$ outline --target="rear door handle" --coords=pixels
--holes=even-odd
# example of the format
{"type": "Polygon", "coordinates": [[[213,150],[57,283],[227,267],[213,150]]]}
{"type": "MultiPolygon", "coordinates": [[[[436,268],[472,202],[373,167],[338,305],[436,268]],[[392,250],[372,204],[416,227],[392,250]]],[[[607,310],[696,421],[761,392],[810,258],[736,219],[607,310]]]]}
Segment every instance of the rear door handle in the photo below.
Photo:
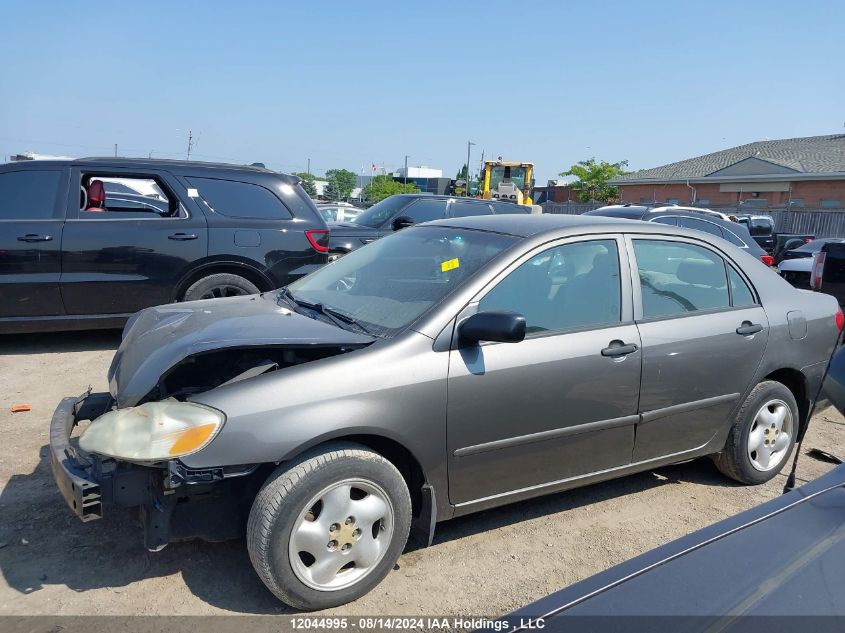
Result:
{"type": "Polygon", "coordinates": [[[626,344],[618,339],[610,342],[609,346],[601,350],[601,355],[608,357],[618,357],[627,355],[636,352],[639,347],[635,344],[626,344]]]}
{"type": "Polygon", "coordinates": [[[762,331],[763,327],[761,324],[754,324],[749,321],[744,321],[741,326],[736,329],[736,333],[743,336],[749,336],[762,331]]]}
{"type": "Polygon", "coordinates": [[[197,239],[199,237],[195,234],[179,233],[168,235],[168,239],[180,241],[184,241],[197,239]]]}
{"type": "Polygon", "coordinates": [[[49,235],[27,234],[17,238],[18,241],[34,243],[33,242],[51,241],[53,238],[49,235]]]}

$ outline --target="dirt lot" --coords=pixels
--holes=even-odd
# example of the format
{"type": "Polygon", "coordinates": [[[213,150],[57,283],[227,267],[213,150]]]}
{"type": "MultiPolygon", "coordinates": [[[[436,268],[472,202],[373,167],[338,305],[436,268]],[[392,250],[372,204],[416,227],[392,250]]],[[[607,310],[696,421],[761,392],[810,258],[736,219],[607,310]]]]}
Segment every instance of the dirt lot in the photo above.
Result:
{"type": "MultiPolygon", "coordinates": [[[[0,337],[0,487],[0,614],[149,614],[282,613],[286,611],[254,575],[243,542],[174,544],[154,555],[141,547],[140,532],[125,514],[107,516],[104,520],[82,525],[65,506],[54,485],[47,456],[48,422],[60,397],[82,393],[89,385],[104,391],[106,369],[120,337],[116,332],[0,337]],[[11,414],[11,404],[31,403],[32,412],[11,414]]],[[[502,614],[642,552],[778,495],[785,481],[782,475],[763,487],[734,486],[719,475],[708,460],[701,460],[457,519],[439,526],[434,547],[404,553],[398,566],[378,588],[358,602],[335,611],[348,614],[502,614]]],[[[816,416],[805,445],[841,452],[845,420],[830,408],[816,416]]],[[[818,477],[832,466],[804,457],[798,475],[804,481],[818,477]]]]}

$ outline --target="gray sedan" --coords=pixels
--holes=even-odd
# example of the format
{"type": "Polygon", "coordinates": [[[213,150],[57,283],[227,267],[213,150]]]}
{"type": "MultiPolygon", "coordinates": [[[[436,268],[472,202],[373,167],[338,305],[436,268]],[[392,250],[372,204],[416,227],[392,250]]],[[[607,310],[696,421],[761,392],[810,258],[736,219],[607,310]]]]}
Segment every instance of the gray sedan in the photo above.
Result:
{"type": "Polygon", "coordinates": [[[376,586],[395,564],[413,525],[430,541],[437,522],[495,506],[707,455],[722,473],[747,485],[768,481],[784,467],[812,405],[844,320],[833,297],[796,290],[759,261],[717,236],[659,224],[594,217],[503,215],[443,220],[406,229],[358,250],[277,292],[164,306],[141,311],[128,324],[109,373],[110,392],[63,400],[52,420],[51,445],[54,473],[63,496],[83,521],[101,517],[106,505],[139,507],[146,547],[154,551],[182,538],[226,539],[246,534],[249,553],[258,574],[276,597],[300,609],[324,608],[353,600],[376,586]],[[78,437],[74,429],[81,420],[93,420],[78,437]]]}

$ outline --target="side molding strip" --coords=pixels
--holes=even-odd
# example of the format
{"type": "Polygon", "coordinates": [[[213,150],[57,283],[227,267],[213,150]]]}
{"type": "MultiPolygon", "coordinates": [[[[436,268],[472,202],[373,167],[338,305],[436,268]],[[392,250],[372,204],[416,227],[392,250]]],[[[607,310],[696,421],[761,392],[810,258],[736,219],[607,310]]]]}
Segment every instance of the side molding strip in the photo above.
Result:
{"type": "Polygon", "coordinates": [[[536,433],[513,437],[456,449],[453,455],[460,457],[532,443],[595,431],[636,424],[640,419],[640,415],[631,415],[618,418],[597,421],[569,427],[565,427],[536,433]]]}

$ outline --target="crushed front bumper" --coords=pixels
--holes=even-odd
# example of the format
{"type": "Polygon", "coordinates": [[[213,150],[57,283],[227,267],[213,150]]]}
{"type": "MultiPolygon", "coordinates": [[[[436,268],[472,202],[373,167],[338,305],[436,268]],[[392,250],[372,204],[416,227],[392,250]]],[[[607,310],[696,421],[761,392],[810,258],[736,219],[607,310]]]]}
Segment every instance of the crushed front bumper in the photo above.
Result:
{"type": "Polygon", "coordinates": [[[53,474],[60,492],[69,506],[82,521],[89,521],[102,518],[102,492],[99,480],[93,474],[93,463],[79,454],[78,450],[70,444],[70,436],[78,421],[84,419],[93,419],[106,412],[111,405],[111,396],[107,394],[93,394],[89,392],[81,396],[62,399],[52,417],[50,429],[50,449],[53,474]]]}
{"type": "Polygon", "coordinates": [[[199,538],[214,541],[240,537],[250,507],[245,500],[251,500],[257,490],[251,488],[256,481],[248,476],[256,470],[257,465],[250,465],[200,470],[187,469],[176,460],[157,465],[142,465],[84,453],[71,438],[74,427],[82,420],[94,420],[112,408],[114,401],[109,393],[89,393],[80,396],[63,398],[52,416],[50,431],[50,451],[53,474],[59,490],[70,508],[84,522],[103,518],[103,507],[137,508],[145,547],[152,551],[159,551],[172,540],[199,538]]]}

